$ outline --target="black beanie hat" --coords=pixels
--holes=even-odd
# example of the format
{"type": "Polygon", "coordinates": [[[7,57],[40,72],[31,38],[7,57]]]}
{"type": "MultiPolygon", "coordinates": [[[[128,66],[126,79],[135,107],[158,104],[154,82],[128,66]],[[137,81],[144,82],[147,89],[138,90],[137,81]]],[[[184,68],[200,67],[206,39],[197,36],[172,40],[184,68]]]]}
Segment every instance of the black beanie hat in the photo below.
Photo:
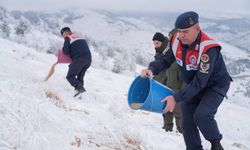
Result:
{"type": "Polygon", "coordinates": [[[60,32],[61,32],[61,34],[62,36],[65,31],[70,31],[71,32],[70,28],[69,27],[66,27],[62,28],[60,32]]]}
{"type": "Polygon", "coordinates": [[[152,40],[155,41],[155,40],[159,41],[164,42],[166,38],[162,33],[158,32],[156,32],[155,35],[154,35],[152,40]]]}

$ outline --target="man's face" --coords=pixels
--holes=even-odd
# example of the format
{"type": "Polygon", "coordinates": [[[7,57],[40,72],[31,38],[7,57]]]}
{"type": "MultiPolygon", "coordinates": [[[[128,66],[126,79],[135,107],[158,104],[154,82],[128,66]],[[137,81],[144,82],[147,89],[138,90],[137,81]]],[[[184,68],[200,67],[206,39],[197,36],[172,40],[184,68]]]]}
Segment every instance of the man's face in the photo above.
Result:
{"type": "Polygon", "coordinates": [[[200,29],[199,24],[197,24],[193,26],[185,29],[178,29],[179,37],[179,39],[182,43],[190,46],[196,39],[200,31],[200,29]]]}
{"type": "Polygon", "coordinates": [[[64,31],[62,35],[63,37],[64,38],[68,36],[69,35],[71,34],[67,31],[64,31]]]}
{"type": "Polygon", "coordinates": [[[162,42],[157,40],[154,40],[153,43],[155,47],[156,48],[160,48],[162,44],[162,42]]]}

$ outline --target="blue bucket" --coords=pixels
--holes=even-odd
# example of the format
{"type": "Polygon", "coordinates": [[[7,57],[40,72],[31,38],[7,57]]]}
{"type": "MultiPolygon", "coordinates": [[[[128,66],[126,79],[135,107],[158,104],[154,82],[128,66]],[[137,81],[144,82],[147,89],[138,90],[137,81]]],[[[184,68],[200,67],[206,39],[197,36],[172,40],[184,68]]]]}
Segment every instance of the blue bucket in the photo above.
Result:
{"type": "Polygon", "coordinates": [[[165,108],[166,104],[166,102],[162,103],[160,101],[167,96],[172,95],[173,95],[173,91],[169,88],[158,82],[148,77],[143,78],[139,76],[135,78],[129,89],[128,96],[128,103],[130,108],[136,110],[140,109],[142,110],[151,111],[149,112],[163,113],[163,109],[165,108]]]}

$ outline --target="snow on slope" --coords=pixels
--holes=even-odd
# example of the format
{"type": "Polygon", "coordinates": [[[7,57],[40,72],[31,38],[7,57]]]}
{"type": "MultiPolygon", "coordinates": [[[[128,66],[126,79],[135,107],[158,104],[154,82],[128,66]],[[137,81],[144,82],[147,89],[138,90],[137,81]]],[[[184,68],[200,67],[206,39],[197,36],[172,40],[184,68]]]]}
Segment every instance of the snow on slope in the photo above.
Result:
{"type": "Polygon", "coordinates": [[[221,44],[222,48],[221,53],[222,51],[222,54],[228,58],[235,60],[242,59],[249,59],[250,55],[245,51],[236,47],[223,42],[218,42],[221,44]]]}
{"type": "MultiPolygon", "coordinates": [[[[162,116],[158,114],[141,111],[134,111],[129,109],[127,105],[127,90],[134,77],[115,74],[104,70],[91,68],[88,71],[86,75],[86,85],[87,93],[84,94],[82,100],[72,98],[73,90],[65,79],[67,68],[66,64],[57,65],[55,74],[50,78],[48,82],[43,81],[51,66],[56,60],[55,56],[42,53],[18,44],[0,38],[0,57],[2,62],[0,65],[0,98],[0,149],[35,150],[72,150],[77,149],[96,150],[129,149],[162,150],[166,149],[170,150],[185,149],[185,145],[182,136],[176,133],[166,133],[161,129],[162,123],[162,116]]],[[[246,116],[250,113],[250,109],[229,103],[225,100],[218,112],[216,117],[221,128],[224,138],[222,142],[226,149],[235,150],[250,149],[250,131],[249,127],[250,121],[246,116]]],[[[203,139],[204,148],[208,150],[211,146],[203,139]]]]}

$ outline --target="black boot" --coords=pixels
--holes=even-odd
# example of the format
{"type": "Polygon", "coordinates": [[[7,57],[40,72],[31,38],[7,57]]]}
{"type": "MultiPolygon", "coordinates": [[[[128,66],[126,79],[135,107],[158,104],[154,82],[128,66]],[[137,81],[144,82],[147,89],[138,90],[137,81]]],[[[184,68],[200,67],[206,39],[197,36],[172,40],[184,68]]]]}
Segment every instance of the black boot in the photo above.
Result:
{"type": "Polygon", "coordinates": [[[210,141],[211,143],[211,150],[224,150],[220,142],[220,140],[214,140],[210,141]]]}
{"type": "Polygon", "coordinates": [[[166,128],[165,127],[165,131],[168,132],[172,132],[172,129],[166,128]]]}
{"type": "Polygon", "coordinates": [[[82,93],[86,91],[85,88],[81,87],[76,87],[75,90],[76,90],[76,94],[73,96],[75,97],[82,93]]]}
{"type": "Polygon", "coordinates": [[[183,133],[183,132],[182,128],[178,128],[177,126],[177,132],[181,133],[182,135],[183,133]]]}

